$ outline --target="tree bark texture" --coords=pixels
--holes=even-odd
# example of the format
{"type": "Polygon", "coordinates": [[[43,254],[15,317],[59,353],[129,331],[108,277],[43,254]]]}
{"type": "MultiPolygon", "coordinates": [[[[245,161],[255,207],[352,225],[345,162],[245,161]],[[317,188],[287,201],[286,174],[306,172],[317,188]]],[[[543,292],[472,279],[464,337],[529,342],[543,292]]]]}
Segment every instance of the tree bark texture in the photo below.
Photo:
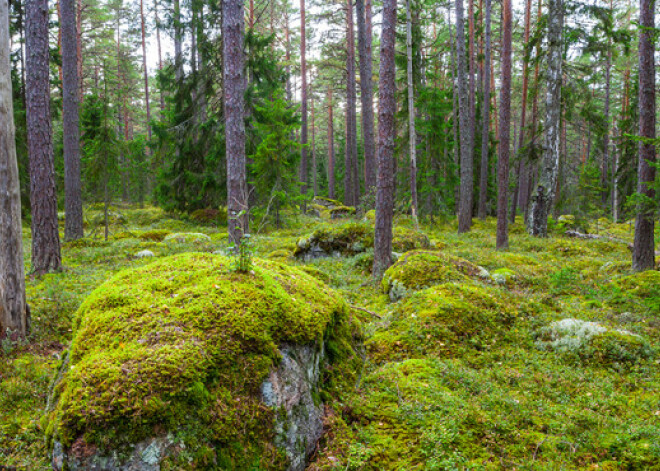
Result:
{"type": "Polygon", "coordinates": [[[456,48],[459,115],[460,149],[460,183],[458,217],[458,233],[464,233],[470,231],[472,216],[473,182],[473,155],[470,137],[471,133],[470,126],[470,103],[468,95],[467,65],[466,58],[463,0],[455,0],[456,10],[456,48]]]}
{"type": "Polygon", "coordinates": [[[483,101],[483,113],[482,138],[480,175],[480,187],[478,211],[478,217],[485,220],[487,213],[487,202],[489,155],[489,132],[490,110],[490,90],[491,50],[491,0],[485,0],[485,17],[484,21],[485,35],[484,60],[483,85],[484,94],[483,101]]]}
{"type": "MultiPolygon", "coordinates": [[[[654,45],[653,35],[655,31],[654,10],[655,0],[640,0],[640,24],[641,28],[639,43],[639,135],[643,140],[639,143],[638,172],[638,183],[637,192],[643,195],[650,200],[654,200],[655,196],[653,185],[655,181],[655,148],[654,144],[643,139],[651,140],[655,139],[655,78],[654,45]]],[[[640,207],[635,220],[635,231],[632,262],[633,270],[641,271],[655,268],[654,237],[654,216],[653,212],[640,207]]]]}
{"type": "Polygon", "coordinates": [[[151,140],[152,135],[150,122],[151,120],[148,75],[146,56],[146,40],[145,21],[143,4],[144,0],[140,0],[141,37],[142,53],[143,65],[143,69],[144,91],[145,95],[146,117],[146,126],[148,139],[151,140]]]}
{"type": "Polygon", "coordinates": [[[65,209],[66,213],[65,226],[65,240],[71,240],[83,238],[83,221],[80,156],[79,106],[79,87],[77,61],[76,0],[61,0],[62,61],[63,77],[63,112],[62,116],[63,126],[63,145],[65,176],[65,209]]]}
{"type": "Polygon", "coordinates": [[[346,145],[345,168],[345,194],[344,198],[346,206],[357,206],[359,202],[359,179],[357,157],[357,134],[356,111],[356,82],[355,59],[355,46],[353,12],[353,5],[352,0],[347,0],[346,6],[347,50],[347,94],[346,117],[346,145]]]}
{"type": "Polygon", "coordinates": [[[380,57],[379,108],[379,122],[378,171],[376,205],[374,260],[373,274],[376,279],[380,279],[385,271],[391,264],[392,240],[392,227],[394,203],[394,164],[396,99],[395,64],[396,0],[384,0],[383,7],[380,57]]]}
{"type": "Polygon", "coordinates": [[[8,0],[0,0],[0,339],[9,333],[13,338],[27,336],[29,328],[29,316],[26,302],[22,243],[21,209],[18,168],[15,144],[15,129],[14,124],[10,58],[10,43],[8,5],[8,0]]]}
{"type": "Polygon", "coordinates": [[[410,177],[411,205],[412,216],[416,226],[418,226],[418,208],[417,185],[417,159],[416,155],[417,145],[417,138],[415,124],[415,97],[413,77],[412,28],[411,5],[411,0],[406,0],[406,38],[407,72],[407,86],[409,137],[410,177]]]}
{"type": "Polygon", "coordinates": [[[328,107],[328,167],[327,171],[328,173],[328,192],[329,198],[334,199],[335,197],[335,161],[334,138],[333,113],[333,109],[332,86],[329,84],[327,93],[328,107]]]}
{"type": "Polygon", "coordinates": [[[547,79],[545,132],[545,142],[539,178],[532,192],[527,225],[527,230],[531,235],[541,237],[547,236],[547,218],[556,194],[558,176],[560,149],[561,101],[562,69],[562,47],[563,7],[562,0],[549,0],[548,7],[548,49],[546,74],[547,79]]]}
{"type": "Polygon", "coordinates": [[[301,66],[301,156],[300,169],[301,193],[306,194],[308,186],[309,175],[308,154],[308,129],[307,76],[306,51],[305,0],[300,0],[301,28],[301,40],[300,44],[301,66]]]}
{"type": "Polygon", "coordinates": [[[376,190],[376,181],[375,145],[374,126],[373,95],[372,72],[372,40],[370,24],[371,20],[371,10],[370,6],[371,0],[366,0],[369,5],[368,11],[365,11],[365,0],[360,0],[356,0],[356,7],[359,57],[362,116],[362,131],[364,143],[365,193],[368,194],[376,190]]]}
{"type": "Polygon", "coordinates": [[[227,180],[228,231],[230,239],[237,252],[243,235],[248,233],[248,199],[246,177],[245,138],[244,107],[245,82],[244,59],[244,23],[243,0],[222,0],[223,11],[222,20],[224,77],[225,93],[225,116],[227,180]]]}
{"type": "Polygon", "coordinates": [[[502,9],[502,32],[501,77],[500,102],[500,122],[498,167],[497,171],[498,187],[497,212],[497,229],[496,246],[498,250],[508,249],[508,220],[507,215],[510,143],[511,103],[511,78],[512,38],[512,7],[511,0],[503,0],[502,9]]]}
{"type": "Polygon", "coordinates": [[[55,184],[50,105],[48,23],[48,0],[27,0],[26,5],[26,50],[28,51],[26,59],[26,100],[28,143],[28,151],[30,166],[32,233],[32,271],[38,275],[61,269],[61,256],[57,214],[57,198],[55,184]]]}

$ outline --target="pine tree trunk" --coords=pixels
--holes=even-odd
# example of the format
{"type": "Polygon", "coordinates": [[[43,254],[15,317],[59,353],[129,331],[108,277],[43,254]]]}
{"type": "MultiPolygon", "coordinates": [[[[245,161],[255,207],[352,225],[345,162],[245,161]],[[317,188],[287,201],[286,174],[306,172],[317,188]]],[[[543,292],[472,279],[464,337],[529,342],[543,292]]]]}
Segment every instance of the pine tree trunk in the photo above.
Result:
{"type": "Polygon", "coordinates": [[[548,52],[546,106],[545,137],[542,164],[538,181],[532,193],[527,226],[527,230],[532,236],[547,237],[547,221],[550,208],[555,198],[558,178],[561,112],[562,55],[563,4],[562,0],[549,0],[548,9],[548,52]]]}
{"type": "Polygon", "coordinates": [[[65,240],[71,240],[83,238],[83,220],[80,161],[79,106],[78,97],[79,89],[77,57],[76,9],[75,0],[61,0],[60,4],[61,10],[63,89],[63,112],[62,116],[63,128],[63,144],[65,175],[65,209],[66,213],[65,228],[65,240]]]}
{"type": "Polygon", "coordinates": [[[472,159],[474,159],[475,138],[476,124],[476,94],[475,71],[475,36],[474,13],[474,0],[468,0],[468,75],[469,93],[468,91],[469,111],[470,148],[472,153],[472,159]]]}
{"type": "MultiPolygon", "coordinates": [[[[318,196],[318,182],[317,175],[318,171],[317,156],[315,150],[315,122],[314,99],[314,95],[312,90],[311,97],[311,142],[312,164],[312,176],[314,197],[318,196]]],[[[313,89],[312,84],[310,84],[310,89],[313,89]]]]}
{"type": "Polygon", "coordinates": [[[174,59],[175,75],[177,86],[180,86],[183,78],[183,61],[182,44],[183,40],[182,35],[180,0],[173,0],[173,13],[174,41],[174,59]]]}
{"type": "Polygon", "coordinates": [[[150,123],[151,119],[149,91],[148,76],[148,72],[146,58],[146,42],[145,21],[143,3],[144,0],[140,0],[141,38],[143,58],[143,68],[144,90],[145,96],[146,118],[147,121],[146,126],[148,139],[151,140],[152,135],[150,123]]]}
{"type": "Polygon", "coordinates": [[[57,213],[57,199],[54,170],[50,104],[48,23],[48,0],[28,0],[26,4],[26,49],[31,52],[27,54],[26,71],[26,99],[28,146],[30,169],[32,224],[32,272],[38,275],[61,269],[61,257],[57,213]]]}
{"type": "Polygon", "coordinates": [[[355,46],[353,12],[353,5],[352,0],[346,0],[346,18],[347,38],[346,42],[347,52],[347,94],[346,117],[346,146],[345,169],[345,194],[344,198],[346,206],[357,206],[359,202],[359,179],[357,157],[357,134],[356,111],[356,83],[355,60],[355,46]]]}
{"type": "Polygon", "coordinates": [[[223,50],[224,81],[225,91],[225,126],[226,140],[228,231],[230,240],[238,253],[242,237],[248,232],[248,199],[246,179],[245,140],[244,105],[245,82],[244,61],[244,33],[243,0],[222,0],[223,13],[222,18],[223,50]]]}
{"type": "Polygon", "coordinates": [[[334,199],[335,197],[335,162],[334,139],[333,114],[333,107],[332,88],[329,84],[327,93],[328,109],[328,132],[327,130],[328,138],[328,192],[329,198],[334,199]]]}
{"type": "Polygon", "coordinates": [[[0,0],[0,338],[4,338],[10,331],[13,339],[26,336],[29,332],[29,311],[26,303],[24,267],[22,243],[21,208],[18,166],[15,145],[15,135],[10,57],[10,37],[9,30],[8,1],[0,0]]]}
{"type": "Polygon", "coordinates": [[[375,149],[373,99],[372,68],[372,47],[371,24],[371,0],[356,0],[356,7],[360,72],[361,101],[362,109],[362,131],[364,143],[365,175],[365,193],[368,194],[375,191],[376,185],[376,174],[375,149]],[[365,2],[367,8],[365,12],[365,2]]]}
{"type": "Polygon", "coordinates": [[[82,0],[76,0],[76,30],[77,34],[76,39],[77,71],[78,83],[78,95],[79,103],[82,104],[84,96],[83,69],[82,40],[82,0]]]}
{"type": "Polygon", "coordinates": [[[472,216],[473,182],[473,155],[470,138],[471,134],[470,125],[470,102],[468,94],[467,65],[466,59],[464,21],[463,0],[455,0],[456,10],[456,35],[457,69],[459,116],[460,148],[460,183],[458,217],[458,233],[464,233],[470,231],[472,216]]]}
{"type": "Polygon", "coordinates": [[[407,85],[409,137],[410,171],[411,208],[413,220],[418,228],[417,174],[417,160],[416,156],[417,142],[417,138],[415,126],[415,104],[414,95],[413,72],[412,41],[412,31],[411,0],[406,0],[406,40],[407,62],[407,85]]]}
{"type": "MultiPolygon", "coordinates": [[[[156,28],[157,49],[158,57],[158,63],[159,71],[162,71],[163,67],[162,55],[161,40],[160,32],[161,28],[160,22],[158,14],[158,0],[154,0],[154,9],[156,28]]],[[[163,90],[161,88],[160,93],[160,103],[161,113],[165,108],[165,103],[163,90]]]]}
{"type": "Polygon", "coordinates": [[[478,217],[485,220],[487,213],[488,168],[489,166],[489,132],[490,110],[490,91],[491,50],[491,0],[485,0],[485,38],[484,61],[483,86],[484,93],[483,100],[483,115],[482,138],[480,180],[480,196],[478,210],[478,217]]]}
{"type": "MultiPolygon", "coordinates": [[[[654,42],[653,37],[655,29],[654,10],[655,0],[640,0],[640,24],[641,28],[639,43],[639,137],[651,140],[655,139],[655,81],[654,42]]],[[[635,231],[632,262],[633,270],[638,271],[653,269],[655,265],[654,238],[654,215],[652,210],[644,207],[643,203],[638,206],[635,224],[635,231]]],[[[654,185],[655,179],[655,147],[653,142],[639,142],[638,181],[637,191],[650,201],[654,201],[655,197],[654,185]]]]}
{"type": "Polygon", "coordinates": [[[387,268],[391,265],[392,239],[392,228],[394,201],[394,165],[396,94],[395,69],[396,0],[384,0],[383,5],[380,59],[379,106],[379,123],[378,170],[376,208],[375,234],[373,275],[376,279],[380,279],[387,268]]]}
{"type": "Polygon", "coordinates": [[[503,33],[501,60],[500,118],[500,123],[498,167],[497,175],[498,179],[497,227],[496,249],[501,250],[508,249],[508,220],[507,215],[510,145],[511,99],[512,19],[512,9],[511,0],[503,0],[502,9],[502,35],[503,33]]]}
{"type": "Polygon", "coordinates": [[[301,66],[301,78],[302,82],[301,91],[301,156],[300,169],[301,193],[306,195],[308,186],[309,174],[307,149],[308,139],[308,126],[307,122],[308,118],[307,105],[307,77],[306,54],[305,0],[300,0],[301,28],[301,40],[300,44],[301,66]]]}
{"type": "Polygon", "coordinates": [[[612,55],[609,49],[606,62],[605,91],[604,116],[604,123],[605,127],[603,139],[603,158],[601,168],[601,185],[602,189],[601,198],[602,207],[606,210],[607,206],[608,192],[607,193],[609,160],[610,148],[610,102],[611,68],[612,55]]]}

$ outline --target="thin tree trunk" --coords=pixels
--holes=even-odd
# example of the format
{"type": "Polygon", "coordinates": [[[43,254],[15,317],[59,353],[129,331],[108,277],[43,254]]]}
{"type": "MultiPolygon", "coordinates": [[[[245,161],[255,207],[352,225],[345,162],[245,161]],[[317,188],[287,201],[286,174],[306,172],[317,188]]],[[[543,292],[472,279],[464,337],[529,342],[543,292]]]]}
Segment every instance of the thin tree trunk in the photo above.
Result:
{"type": "Polygon", "coordinates": [[[144,89],[145,96],[146,116],[147,124],[146,122],[147,136],[150,141],[152,136],[150,123],[151,119],[149,91],[148,76],[148,72],[146,58],[146,42],[145,21],[143,3],[144,0],[140,0],[141,33],[143,67],[144,89]]]}
{"type": "Polygon", "coordinates": [[[606,73],[604,113],[604,123],[605,127],[603,141],[603,158],[601,168],[601,184],[602,190],[601,197],[601,201],[603,209],[606,210],[607,206],[608,194],[607,188],[608,182],[608,174],[610,146],[610,97],[611,67],[612,55],[611,50],[608,50],[606,65],[606,73]]]}
{"type": "Polygon", "coordinates": [[[61,257],[57,213],[57,199],[54,170],[50,102],[48,22],[49,9],[47,0],[28,0],[26,4],[26,48],[31,52],[27,55],[26,72],[26,99],[28,146],[30,169],[32,224],[32,272],[38,275],[61,269],[61,257]]]}
{"type": "Polygon", "coordinates": [[[413,220],[417,228],[418,226],[417,173],[417,163],[416,152],[417,138],[415,126],[415,104],[414,95],[413,72],[412,41],[412,31],[411,0],[406,0],[406,40],[407,62],[408,115],[409,133],[410,172],[411,207],[413,220]]]}
{"type": "Polygon", "coordinates": [[[82,38],[82,0],[76,0],[76,30],[77,34],[76,39],[77,71],[78,81],[78,95],[79,104],[83,102],[84,93],[83,72],[82,38]]]}
{"type": "Polygon", "coordinates": [[[502,35],[503,33],[501,60],[500,118],[500,123],[498,167],[497,235],[496,240],[496,249],[501,250],[508,249],[509,244],[508,237],[508,222],[507,213],[508,191],[510,146],[511,98],[511,83],[512,33],[512,9],[511,0],[503,0],[502,7],[502,35]]]}
{"type": "MultiPolygon", "coordinates": [[[[648,201],[654,201],[655,197],[654,185],[655,179],[655,144],[649,140],[655,140],[655,80],[654,43],[653,36],[655,32],[654,10],[655,0],[640,0],[640,24],[641,28],[639,43],[639,136],[648,141],[639,142],[638,177],[637,192],[644,196],[648,201]]],[[[637,209],[632,261],[633,270],[638,271],[653,269],[655,265],[654,238],[654,217],[653,210],[646,207],[646,203],[641,203],[637,209]]]]}
{"type": "MultiPolygon", "coordinates": [[[[317,156],[315,150],[315,123],[314,100],[314,95],[312,90],[311,97],[311,142],[312,164],[312,175],[314,196],[316,197],[318,194],[318,185],[317,172],[318,174],[317,156]]],[[[310,90],[312,88],[312,84],[310,84],[310,90]]]]}
{"type": "Polygon", "coordinates": [[[284,10],[285,32],[285,59],[286,85],[285,83],[286,98],[288,102],[292,103],[293,97],[292,98],[291,81],[291,68],[290,63],[291,59],[290,54],[291,46],[289,24],[289,14],[288,9],[285,5],[284,10]]]}
{"type": "Polygon", "coordinates": [[[371,24],[371,0],[356,0],[356,7],[360,72],[361,101],[362,109],[362,131],[364,143],[365,175],[365,193],[368,194],[375,191],[376,185],[376,174],[375,149],[373,99],[372,68],[372,47],[371,24]]]}
{"type": "MultiPolygon", "coordinates": [[[[154,10],[156,26],[157,52],[158,50],[158,63],[159,71],[162,71],[163,67],[162,55],[161,42],[161,38],[160,33],[161,27],[158,14],[158,0],[154,0],[154,10]]],[[[163,90],[161,88],[160,93],[160,103],[161,113],[165,108],[165,103],[163,90]]]]}
{"type": "Polygon", "coordinates": [[[353,15],[353,7],[352,0],[346,0],[347,56],[347,95],[346,118],[346,133],[347,137],[346,142],[345,173],[345,204],[349,206],[357,206],[359,202],[359,176],[357,170],[357,137],[356,114],[356,84],[355,61],[355,45],[353,15]]]}
{"type": "Polygon", "coordinates": [[[334,139],[333,114],[332,88],[329,84],[327,93],[328,107],[328,166],[328,192],[329,198],[334,199],[335,197],[335,162],[334,139]]]}
{"type": "Polygon", "coordinates": [[[174,46],[175,52],[174,56],[175,78],[178,86],[180,86],[183,75],[183,63],[182,44],[183,40],[182,35],[183,35],[181,23],[180,0],[173,0],[173,15],[174,37],[174,46]]]}
{"type": "Polygon", "coordinates": [[[248,233],[248,199],[246,177],[244,105],[245,82],[244,61],[244,33],[243,0],[222,0],[223,13],[222,18],[223,50],[224,81],[225,89],[225,127],[226,139],[228,230],[230,240],[238,253],[243,235],[248,233]]]}
{"type": "Polygon", "coordinates": [[[562,56],[563,5],[562,0],[549,0],[548,9],[548,53],[547,76],[545,142],[542,165],[539,179],[531,196],[531,205],[529,211],[527,230],[531,235],[543,237],[547,236],[547,220],[550,208],[555,198],[558,178],[561,113],[562,56]]]}
{"type": "Polygon", "coordinates": [[[0,4],[0,337],[4,338],[9,332],[12,338],[25,337],[29,334],[29,311],[26,301],[24,267],[22,242],[21,208],[18,166],[15,145],[15,135],[10,57],[10,40],[8,7],[10,2],[2,0],[0,4]]]}
{"type": "Polygon", "coordinates": [[[63,128],[63,146],[65,170],[65,209],[66,213],[65,226],[65,239],[70,241],[84,237],[81,182],[78,96],[79,84],[77,73],[77,44],[76,21],[76,9],[75,0],[61,0],[62,61],[63,77],[63,112],[62,116],[63,128]]]}
{"type": "Polygon", "coordinates": [[[396,0],[384,0],[383,9],[380,60],[379,107],[379,121],[378,172],[377,187],[375,233],[373,276],[379,280],[387,268],[391,265],[392,239],[392,228],[394,201],[394,163],[396,94],[395,71],[395,40],[396,18],[396,0]]]}
{"type": "Polygon", "coordinates": [[[474,12],[474,4],[475,0],[468,0],[468,60],[469,90],[468,94],[469,110],[470,149],[472,153],[472,159],[474,159],[475,136],[476,124],[476,106],[475,59],[475,35],[474,12]]]}
{"type": "Polygon", "coordinates": [[[307,76],[306,53],[306,36],[305,13],[305,0],[300,0],[301,28],[301,41],[300,45],[301,65],[301,79],[302,83],[301,87],[301,157],[300,168],[301,194],[307,194],[309,175],[307,148],[308,140],[308,126],[307,122],[308,116],[307,105],[307,76]]]}
{"type": "Polygon", "coordinates": [[[489,132],[490,110],[490,91],[491,49],[491,0],[485,0],[485,40],[484,59],[483,88],[484,92],[483,103],[483,115],[482,138],[480,180],[480,195],[478,211],[479,218],[485,219],[487,214],[488,166],[489,168],[489,132]]]}
{"type": "Polygon", "coordinates": [[[471,134],[470,125],[470,103],[468,93],[467,66],[466,59],[463,2],[463,0],[455,0],[456,8],[456,29],[458,80],[459,123],[460,139],[460,184],[458,218],[458,233],[464,233],[470,231],[472,216],[473,170],[473,155],[470,138],[471,134]]]}

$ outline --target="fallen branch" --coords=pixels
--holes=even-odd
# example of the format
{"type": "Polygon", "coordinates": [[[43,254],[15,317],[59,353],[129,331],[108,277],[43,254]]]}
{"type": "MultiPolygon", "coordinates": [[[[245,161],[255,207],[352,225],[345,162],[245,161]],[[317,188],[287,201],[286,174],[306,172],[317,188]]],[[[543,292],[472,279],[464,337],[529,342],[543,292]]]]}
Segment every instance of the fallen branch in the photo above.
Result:
{"type": "Polygon", "coordinates": [[[604,235],[592,234],[585,234],[575,230],[567,230],[564,234],[569,237],[577,238],[581,239],[590,240],[605,240],[618,243],[628,244],[628,242],[622,239],[604,235]]]}
{"type": "Polygon", "coordinates": [[[374,317],[380,319],[382,319],[382,316],[374,312],[358,306],[354,305],[351,304],[351,308],[362,311],[369,314],[374,317]]]}

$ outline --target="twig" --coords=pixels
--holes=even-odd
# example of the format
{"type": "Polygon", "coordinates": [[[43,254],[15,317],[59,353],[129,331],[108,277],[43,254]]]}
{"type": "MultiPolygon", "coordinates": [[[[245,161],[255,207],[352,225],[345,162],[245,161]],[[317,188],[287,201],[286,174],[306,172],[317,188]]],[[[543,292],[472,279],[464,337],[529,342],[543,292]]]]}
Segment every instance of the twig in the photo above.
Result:
{"type": "Polygon", "coordinates": [[[381,316],[375,312],[368,310],[365,308],[364,308],[351,304],[351,308],[362,311],[369,314],[374,317],[380,319],[382,319],[382,316],[381,316]]]}

